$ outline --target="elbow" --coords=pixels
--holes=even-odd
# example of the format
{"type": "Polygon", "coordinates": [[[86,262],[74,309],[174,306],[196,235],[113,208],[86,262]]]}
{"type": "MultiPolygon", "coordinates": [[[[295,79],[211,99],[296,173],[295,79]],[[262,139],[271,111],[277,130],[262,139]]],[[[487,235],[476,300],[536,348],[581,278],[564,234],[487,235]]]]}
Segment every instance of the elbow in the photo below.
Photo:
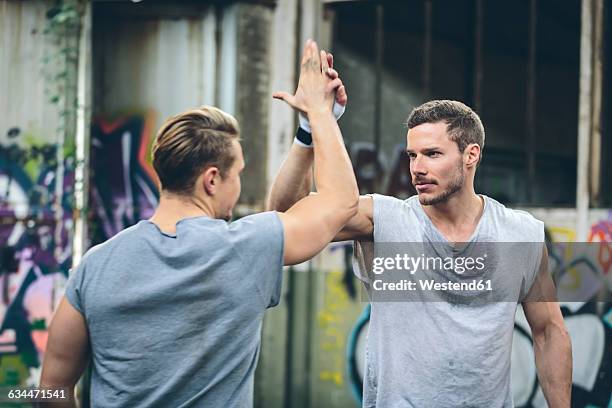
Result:
{"type": "Polygon", "coordinates": [[[359,195],[349,195],[351,196],[346,196],[342,198],[342,202],[338,204],[339,213],[342,214],[343,224],[347,222],[352,218],[358,213],[359,205],[359,195]]]}
{"type": "Polygon", "coordinates": [[[288,207],[285,205],[283,205],[281,201],[276,198],[271,194],[267,199],[265,205],[265,211],[277,211],[282,212],[287,211],[288,207]]]}
{"type": "Polygon", "coordinates": [[[353,200],[351,200],[347,209],[347,211],[349,215],[349,219],[352,218],[358,214],[359,206],[359,195],[357,194],[353,196],[353,200]]]}
{"type": "Polygon", "coordinates": [[[344,193],[342,197],[344,206],[343,207],[345,211],[347,219],[348,220],[352,218],[358,214],[359,208],[359,191],[358,186],[356,180],[353,180],[350,187],[349,191],[344,193]]]}

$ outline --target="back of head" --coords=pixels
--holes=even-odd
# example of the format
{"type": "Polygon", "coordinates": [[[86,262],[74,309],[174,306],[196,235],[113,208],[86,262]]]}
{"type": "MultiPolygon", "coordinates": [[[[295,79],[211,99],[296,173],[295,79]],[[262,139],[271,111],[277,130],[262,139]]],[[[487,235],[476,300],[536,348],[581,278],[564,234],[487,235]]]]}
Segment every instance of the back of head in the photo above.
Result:
{"type": "Polygon", "coordinates": [[[167,120],[160,129],[154,142],[152,150],[154,168],[159,178],[162,190],[183,195],[188,195],[192,193],[197,179],[203,170],[209,167],[214,166],[218,168],[222,178],[231,167],[235,159],[232,147],[232,142],[239,139],[239,126],[237,121],[234,117],[215,107],[209,106],[203,106],[197,109],[187,111],[174,116],[167,120]]]}
{"type": "Polygon", "coordinates": [[[434,123],[443,122],[447,124],[447,132],[452,140],[457,143],[460,152],[463,152],[469,144],[476,144],[480,146],[481,150],[484,146],[485,134],[483,125],[478,115],[470,108],[466,105],[460,102],[451,100],[434,100],[423,104],[413,109],[406,122],[408,130],[425,123],[434,123]]]}

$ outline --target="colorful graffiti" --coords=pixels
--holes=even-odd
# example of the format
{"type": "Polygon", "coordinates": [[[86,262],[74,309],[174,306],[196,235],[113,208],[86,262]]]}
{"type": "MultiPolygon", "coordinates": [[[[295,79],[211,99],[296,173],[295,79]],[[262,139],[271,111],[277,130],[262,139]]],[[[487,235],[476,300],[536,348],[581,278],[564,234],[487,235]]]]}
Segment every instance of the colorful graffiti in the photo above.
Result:
{"type": "Polygon", "coordinates": [[[600,242],[599,247],[598,260],[604,274],[608,274],[612,267],[612,211],[609,211],[607,220],[602,220],[592,225],[589,236],[589,242],[600,242]]]}
{"type": "MultiPolygon", "coordinates": [[[[72,261],[72,241],[75,162],[73,146],[63,146],[63,184],[56,186],[58,147],[53,144],[37,142],[35,138],[23,134],[17,126],[7,131],[8,144],[0,147],[0,304],[0,385],[37,385],[47,340],[47,329],[66,282],[72,261]]],[[[90,239],[92,245],[102,242],[123,229],[151,215],[157,203],[157,189],[153,171],[147,159],[152,129],[152,115],[130,117],[110,123],[103,120],[96,121],[92,127],[90,187],[90,204],[88,214],[91,234],[90,239]]]]}
{"type": "Polygon", "coordinates": [[[55,306],[58,300],[56,294],[60,293],[65,283],[72,258],[71,236],[72,230],[72,208],[74,177],[74,148],[63,145],[63,179],[60,186],[56,185],[58,149],[56,145],[39,142],[30,135],[24,135],[17,126],[7,131],[8,144],[0,147],[0,298],[0,385],[37,385],[47,338],[47,329],[55,306]]]}
{"type": "Polygon", "coordinates": [[[92,130],[91,161],[91,177],[90,200],[92,209],[90,238],[93,245],[104,241],[125,228],[134,224],[141,219],[148,218],[152,215],[158,201],[157,179],[148,157],[154,120],[153,114],[131,116],[110,122],[101,118],[95,121],[92,130]]]}
{"type": "MultiPolygon", "coordinates": [[[[608,290],[610,282],[606,280],[606,266],[596,254],[589,252],[610,244],[609,237],[603,236],[600,245],[571,242],[575,239],[575,233],[571,228],[549,227],[546,232],[550,259],[550,271],[557,283],[561,309],[569,333],[572,340],[573,368],[572,407],[606,407],[612,404],[612,326],[609,321],[612,314],[612,302],[597,302],[597,295],[601,289],[608,290]],[[565,300],[571,298],[570,292],[578,293],[581,299],[590,299],[590,301],[570,302],[565,300]],[[590,292],[584,289],[591,288],[590,292]]],[[[523,312],[519,308],[515,324],[512,367],[513,371],[513,389],[516,405],[522,407],[547,407],[543,394],[537,380],[531,335],[523,312]]],[[[591,230],[596,230],[604,221],[594,223],[591,230]]]]}

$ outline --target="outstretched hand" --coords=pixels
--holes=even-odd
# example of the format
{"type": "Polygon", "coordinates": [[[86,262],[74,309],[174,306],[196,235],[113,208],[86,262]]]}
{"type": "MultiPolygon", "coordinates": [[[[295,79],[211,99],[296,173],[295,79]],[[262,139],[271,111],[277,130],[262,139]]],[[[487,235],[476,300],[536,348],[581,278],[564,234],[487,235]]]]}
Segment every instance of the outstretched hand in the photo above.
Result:
{"type": "Polygon", "coordinates": [[[333,56],[323,51],[319,51],[316,42],[309,40],[306,43],[302,57],[299,82],[297,89],[294,95],[286,92],[274,92],[273,97],[284,101],[292,107],[306,114],[316,111],[331,111],[334,99],[337,99],[339,104],[346,104],[347,99],[345,90],[341,80],[338,77],[338,73],[332,68],[333,64],[333,56]]]}

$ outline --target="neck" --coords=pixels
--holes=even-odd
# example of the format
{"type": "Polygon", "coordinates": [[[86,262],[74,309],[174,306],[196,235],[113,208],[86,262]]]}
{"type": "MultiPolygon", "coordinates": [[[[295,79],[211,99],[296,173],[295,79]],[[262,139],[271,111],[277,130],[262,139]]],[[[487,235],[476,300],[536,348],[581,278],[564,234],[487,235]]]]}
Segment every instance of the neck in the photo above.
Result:
{"type": "Polygon", "coordinates": [[[201,216],[207,216],[211,218],[215,218],[215,213],[211,204],[207,201],[195,196],[188,196],[180,195],[165,191],[162,191],[159,204],[150,220],[157,225],[165,232],[175,232],[177,222],[185,218],[201,216]]]}

